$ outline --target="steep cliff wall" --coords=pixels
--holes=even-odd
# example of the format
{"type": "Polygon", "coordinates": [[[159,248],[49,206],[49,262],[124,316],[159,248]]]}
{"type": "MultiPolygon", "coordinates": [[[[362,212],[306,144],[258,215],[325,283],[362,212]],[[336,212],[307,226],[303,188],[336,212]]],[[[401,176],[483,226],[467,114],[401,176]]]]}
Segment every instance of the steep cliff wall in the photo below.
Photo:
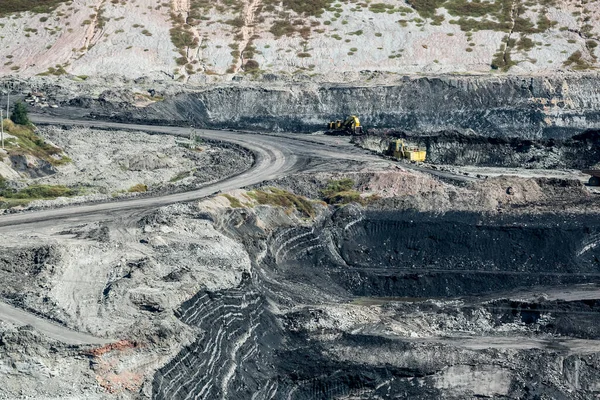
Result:
{"type": "Polygon", "coordinates": [[[446,130],[453,130],[467,134],[477,134],[489,137],[517,137],[530,139],[570,137],[586,130],[600,128],[600,75],[568,75],[564,77],[487,77],[457,76],[405,78],[387,85],[353,87],[336,85],[325,86],[299,85],[292,87],[273,86],[269,88],[243,85],[231,85],[199,90],[191,89],[170,99],[155,103],[145,108],[135,108],[118,114],[118,118],[124,120],[167,122],[181,124],[193,124],[204,127],[286,131],[314,131],[323,129],[326,122],[353,113],[360,115],[366,128],[391,128],[422,134],[446,130]]]}

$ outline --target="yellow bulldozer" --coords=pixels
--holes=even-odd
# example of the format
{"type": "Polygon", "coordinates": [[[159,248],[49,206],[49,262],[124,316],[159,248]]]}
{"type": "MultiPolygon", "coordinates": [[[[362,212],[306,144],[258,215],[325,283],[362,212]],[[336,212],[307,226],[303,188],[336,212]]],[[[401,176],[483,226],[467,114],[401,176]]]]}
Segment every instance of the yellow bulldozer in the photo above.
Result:
{"type": "Polygon", "coordinates": [[[328,130],[327,134],[342,134],[359,135],[363,133],[359,118],[355,115],[351,115],[345,121],[339,120],[329,122],[327,126],[328,130]]]}
{"type": "Polygon", "coordinates": [[[405,144],[403,139],[398,139],[393,141],[389,144],[388,153],[391,156],[396,159],[405,159],[411,161],[420,162],[424,162],[426,158],[426,149],[415,146],[409,146],[405,144]]]}

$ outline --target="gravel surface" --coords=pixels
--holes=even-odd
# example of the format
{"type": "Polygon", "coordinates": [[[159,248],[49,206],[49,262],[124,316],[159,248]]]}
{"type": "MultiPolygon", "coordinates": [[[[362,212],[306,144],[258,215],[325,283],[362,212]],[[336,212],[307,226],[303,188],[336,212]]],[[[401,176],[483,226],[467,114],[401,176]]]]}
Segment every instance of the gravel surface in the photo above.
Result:
{"type": "Polygon", "coordinates": [[[63,149],[73,161],[66,165],[58,168],[58,173],[34,180],[28,183],[69,186],[80,188],[82,196],[71,199],[62,198],[52,201],[38,201],[33,205],[46,206],[132,195],[130,191],[135,185],[143,185],[151,192],[167,192],[187,189],[216,181],[250,167],[252,163],[252,157],[246,151],[224,144],[217,144],[206,142],[199,143],[195,150],[184,147],[190,143],[188,139],[165,135],[152,135],[141,132],[112,131],[83,128],[62,129],[55,127],[44,127],[39,130],[41,136],[63,149]]]}

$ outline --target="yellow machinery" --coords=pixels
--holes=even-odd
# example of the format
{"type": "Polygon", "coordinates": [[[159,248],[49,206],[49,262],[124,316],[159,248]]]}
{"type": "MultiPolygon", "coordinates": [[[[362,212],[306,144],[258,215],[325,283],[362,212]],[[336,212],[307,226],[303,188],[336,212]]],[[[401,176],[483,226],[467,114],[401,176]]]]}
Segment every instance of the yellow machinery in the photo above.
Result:
{"type": "Polygon", "coordinates": [[[360,121],[358,117],[354,115],[348,117],[345,121],[338,120],[334,121],[328,123],[329,132],[334,133],[343,133],[345,132],[349,134],[354,135],[362,134],[362,126],[360,125],[360,121]]]}
{"type": "Polygon", "coordinates": [[[398,139],[390,143],[388,152],[393,158],[400,159],[406,159],[410,161],[420,162],[424,162],[426,158],[426,150],[415,146],[409,146],[405,145],[403,139],[398,139]]]}

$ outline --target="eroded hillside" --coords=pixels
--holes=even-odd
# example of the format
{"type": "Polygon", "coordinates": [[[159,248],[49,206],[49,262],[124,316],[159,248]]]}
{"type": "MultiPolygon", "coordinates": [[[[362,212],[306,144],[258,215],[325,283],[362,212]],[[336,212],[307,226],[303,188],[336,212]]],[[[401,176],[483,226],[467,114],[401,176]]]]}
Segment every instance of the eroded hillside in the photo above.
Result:
{"type": "Polygon", "coordinates": [[[39,74],[58,75],[70,74],[81,79],[94,75],[150,76],[159,79],[169,78],[192,82],[213,81],[236,74],[288,73],[307,72],[331,79],[364,70],[377,70],[395,73],[503,72],[530,73],[569,70],[590,70],[598,67],[597,46],[600,39],[600,3],[588,0],[497,0],[493,1],[441,0],[430,1],[420,0],[341,1],[247,0],[232,1],[182,0],[162,1],[76,0],[64,2],[46,2],[42,9],[34,0],[27,2],[11,2],[0,20],[0,43],[4,50],[0,60],[0,73],[27,76],[39,74]]]}

